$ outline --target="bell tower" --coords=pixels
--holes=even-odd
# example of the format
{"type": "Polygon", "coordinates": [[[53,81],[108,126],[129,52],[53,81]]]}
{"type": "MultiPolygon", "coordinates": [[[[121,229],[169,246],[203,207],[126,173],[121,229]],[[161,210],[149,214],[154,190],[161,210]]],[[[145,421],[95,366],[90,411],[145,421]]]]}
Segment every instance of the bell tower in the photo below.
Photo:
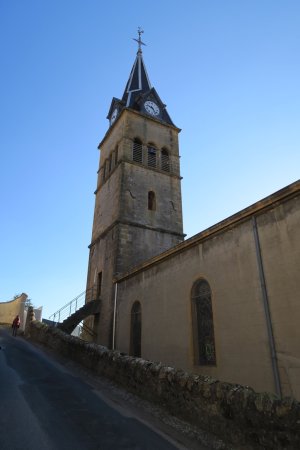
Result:
{"type": "Polygon", "coordinates": [[[108,114],[109,127],[99,146],[100,154],[92,236],[90,251],[87,282],[87,290],[92,288],[101,300],[99,319],[94,325],[98,343],[110,347],[112,342],[113,312],[116,278],[148,259],[172,247],[184,239],[182,219],[181,188],[178,136],[180,129],[175,126],[168,113],[164,104],[150,83],[142,55],[142,46],[141,35],[143,31],[139,29],[138,46],[137,54],[121,100],[113,97],[108,114]]]}

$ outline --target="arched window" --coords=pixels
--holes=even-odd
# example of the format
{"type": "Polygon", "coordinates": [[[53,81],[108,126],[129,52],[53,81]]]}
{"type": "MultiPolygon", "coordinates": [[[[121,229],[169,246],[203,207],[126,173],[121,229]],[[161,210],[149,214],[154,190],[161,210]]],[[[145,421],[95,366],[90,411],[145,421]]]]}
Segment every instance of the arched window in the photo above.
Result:
{"type": "Polygon", "coordinates": [[[101,294],[102,282],[102,272],[99,272],[97,276],[97,283],[96,298],[99,299],[100,299],[101,294]]]}
{"type": "Polygon", "coordinates": [[[131,311],[130,345],[130,354],[133,356],[137,357],[141,357],[141,306],[140,302],[136,301],[133,305],[131,311]]]}
{"type": "Polygon", "coordinates": [[[105,179],[108,179],[109,175],[109,159],[106,159],[105,162],[105,179]]]}
{"type": "Polygon", "coordinates": [[[205,365],[216,365],[216,360],[214,336],[213,318],[211,296],[211,290],[207,280],[201,279],[195,282],[192,289],[192,301],[194,325],[194,339],[195,361],[196,364],[205,365]]]}
{"type": "Polygon", "coordinates": [[[133,161],[140,163],[144,162],[143,161],[143,158],[142,143],[139,139],[135,138],[133,142],[133,152],[132,157],[133,161]]]}
{"type": "Polygon", "coordinates": [[[156,209],[156,197],[154,192],[153,191],[149,191],[148,194],[148,210],[150,210],[155,211],[156,209]]]}
{"type": "Polygon", "coordinates": [[[103,171],[103,167],[100,167],[99,172],[99,176],[98,181],[99,179],[98,187],[102,185],[104,182],[103,171]]]}
{"type": "Polygon", "coordinates": [[[170,165],[169,154],[167,150],[166,149],[162,149],[161,154],[161,169],[168,172],[170,171],[170,165]]]}
{"type": "Polygon", "coordinates": [[[147,149],[148,153],[148,157],[147,162],[148,166],[156,168],[157,153],[156,148],[152,145],[154,144],[149,144],[147,149]]]}

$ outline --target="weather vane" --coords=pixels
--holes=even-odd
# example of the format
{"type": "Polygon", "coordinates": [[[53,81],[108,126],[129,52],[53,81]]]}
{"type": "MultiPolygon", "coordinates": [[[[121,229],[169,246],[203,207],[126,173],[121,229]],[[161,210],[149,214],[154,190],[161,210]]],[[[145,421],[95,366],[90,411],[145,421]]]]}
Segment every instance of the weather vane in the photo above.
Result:
{"type": "Polygon", "coordinates": [[[146,44],[142,42],[141,38],[141,34],[145,33],[143,32],[145,31],[140,28],[142,27],[138,27],[138,33],[139,37],[138,39],[134,38],[132,39],[135,40],[137,42],[139,47],[138,46],[138,51],[141,52],[141,45],[146,45],[146,44]]]}

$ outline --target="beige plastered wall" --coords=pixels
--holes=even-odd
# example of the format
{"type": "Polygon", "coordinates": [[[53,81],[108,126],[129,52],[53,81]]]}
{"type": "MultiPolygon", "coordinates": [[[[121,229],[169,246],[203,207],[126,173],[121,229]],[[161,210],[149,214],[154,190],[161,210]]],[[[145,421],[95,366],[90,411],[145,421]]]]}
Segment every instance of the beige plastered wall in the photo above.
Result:
{"type": "Polygon", "coordinates": [[[266,283],[268,295],[279,370],[280,380],[284,394],[292,396],[300,400],[300,280],[300,200],[299,196],[279,205],[265,214],[260,215],[257,220],[259,231],[266,283]]]}
{"type": "Polygon", "coordinates": [[[14,318],[19,314],[21,321],[21,325],[20,327],[23,331],[25,324],[24,312],[25,310],[25,303],[28,296],[23,292],[20,296],[13,300],[5,302],[0,302],[0,323],[11,324],[14,318]]]}
{"type": "MultiPolygon", "coordinates": [[[[130,335],[130,311],[135,300],[141,301],[142,310],[142,357],[197,373],[210,375],[224,381],[249,385],[258,391],[275,391],[274,378],[257,258],[252,217],[244,219],[226,227],[220,232],[202,238],[192,246],[181,249],[184,244],[179,244],[167,258],[162,258],[118,282],[118,287],[116,343],[119,350],[129,353],[130,335]],[[194,281],[204,277],[209,283],[211,288],[217,364],[213,367],[195,365],[192,320],[191,291],[194,281]]],[[[299,304],[300,280],[299,274],[300,264],[300,201],[299,196],[282,201],[256,213],[259,238],[278,362],[282,393],[300,399],[299,381],[300,367],[300,308],[299,304]]]]}

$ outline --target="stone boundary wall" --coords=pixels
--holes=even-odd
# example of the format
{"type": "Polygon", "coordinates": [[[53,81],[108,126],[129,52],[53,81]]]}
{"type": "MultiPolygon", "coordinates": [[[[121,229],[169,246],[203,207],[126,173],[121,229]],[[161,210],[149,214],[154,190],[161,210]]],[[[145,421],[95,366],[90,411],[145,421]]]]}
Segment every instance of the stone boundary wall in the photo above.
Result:
{"type": "Polygon", "coordinates": [[[50,348],[56,352],[84,366],[96,374],[106,377],[128,390],[151,402],[157,403],[163,407],[170,413],[202,429],[214,434],[238,450],[268,450],[300,450],[300,403],[290,398],[285,398],[281,400],[273,394],[267,393],[257,393],[249,387],[222,382],[207,376],[195,375],[154,362],[132,357],[116,351],[112,351],[99,345],[83,341],[78,338],[66,334],[56,328],[51,328],[41,322],[33,321],[29,328],[29,338],[50,348]]]}
{"type": "Polygon", "coordinates": [[[16,298],[12,300],[5,302],[0,302],[0,323],[5,324],[11,325],[13,320],[19,313],[21,321],[20,329],[24,331],[25,323],[25,303],[28,296],[24,292],[16,298]]]}

